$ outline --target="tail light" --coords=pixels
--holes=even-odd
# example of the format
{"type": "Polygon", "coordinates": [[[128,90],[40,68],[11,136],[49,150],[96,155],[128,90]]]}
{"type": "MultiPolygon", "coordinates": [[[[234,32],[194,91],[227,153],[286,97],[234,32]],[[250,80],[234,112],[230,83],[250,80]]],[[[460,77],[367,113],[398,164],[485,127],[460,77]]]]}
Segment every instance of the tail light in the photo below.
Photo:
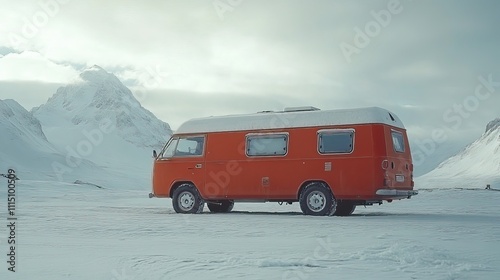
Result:
{"type": "Polygon", "coordinates": [[[387,170],[389,166],[389,161],[387,160],[383,160],[381,164],[383,170],[387,170]]]}

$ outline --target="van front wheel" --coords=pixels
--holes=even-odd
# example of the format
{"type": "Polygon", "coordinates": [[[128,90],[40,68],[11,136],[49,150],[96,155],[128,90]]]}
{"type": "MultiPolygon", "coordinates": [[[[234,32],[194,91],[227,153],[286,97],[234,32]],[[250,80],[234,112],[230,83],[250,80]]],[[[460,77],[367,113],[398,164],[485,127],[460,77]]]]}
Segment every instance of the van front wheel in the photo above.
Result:
{"type": "Polygon", "coordinates": [[[178,213],[190,213],[194,214],[201,213],[204,207],[204,202],[195,186],[189,183],[186,183],[179,186],[173,193],[172,202],[174,210],[178,213]]]}
{"type": "Polygon", "coordinates": [[[304,187],[300,195],[299,199],[300,205],[302,212],[306,215],[322,216],[326,216],[333,215],[335,212],[337,203],[330,189],[323,183],[317,182],[313,182],[304,187]]]}
{"type": "Polygon", "coordinates": [[[223,201],[211,202],[207,202],[207,205],[210,211],[214,213],[226,213],[230,212],[233,208],[234,204],[234,201],[230,200],[221,200],[223,201]]]}

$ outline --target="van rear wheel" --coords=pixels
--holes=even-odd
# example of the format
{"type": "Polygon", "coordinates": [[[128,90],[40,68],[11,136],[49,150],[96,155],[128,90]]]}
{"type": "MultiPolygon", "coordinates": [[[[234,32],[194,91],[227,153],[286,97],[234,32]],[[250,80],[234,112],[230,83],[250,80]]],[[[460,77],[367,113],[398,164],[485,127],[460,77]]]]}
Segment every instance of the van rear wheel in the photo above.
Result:
{"type": "Polygon", "coordinates": [[[207,202],[207,205],[210,211],[214,213],[226,213],[230,212],[233,208],[234,204],[234,201],[230,200],[224,200],[220,201],[212,202],[207,202]]]}
{"type": "Polygon", "coordinates": [[[176,188],[173,194],[172,201],[173,206],[174,210],[178,213],[188,213],[195,214],[203,212],[204,205],[204,201],[200,196],[198,191],[194,185],[189,183],[185,183],[176,188]]]}
{"type": "Polygon", "coordinates": [[[339,201],[337,205],[336,210],[334,215],[339,216],[350,216],[354,211],[356,207],[356,206],[353,202],[345,201],[339,201]]]}
{"type": "Polygon", "coordinates": [[[337,203],[329,187],[323,183],[317,182],[313,182],[304,187],[301,193],[299,198],[300,206],[302,211],[305,215],[322,216],[327,216],[331,215],[335,212],[337,203]]]}

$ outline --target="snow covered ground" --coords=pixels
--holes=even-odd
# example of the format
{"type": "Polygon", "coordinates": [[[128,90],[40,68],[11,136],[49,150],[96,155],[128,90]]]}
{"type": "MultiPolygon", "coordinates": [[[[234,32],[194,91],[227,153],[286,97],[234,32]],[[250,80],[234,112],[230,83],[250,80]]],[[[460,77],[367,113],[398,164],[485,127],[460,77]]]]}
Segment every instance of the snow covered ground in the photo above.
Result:
{"type": "MultiPolygon", "coordinates": [[[[236,204],[233,214],[217,214],[183,215],[174,213],[169,199],[147,198],[148,189],[134,190],[100,189],[92,186],[50,182],[18,181],[17,192],[17,273],[9,272],[4,260],[0,272],[0,279],[95,279],[118,280],[149,279],[439,279],[500,279],[500,213],[498,205],[500,192],[481,190],[428,190],[411,199],[365,208],[358,208],[352,217],[319,217],[303,216],[297,205],[280,206],[274,203],[258,204],[236,204]]],[[[5,261],[7,251],[6,189],[7,181],[2,177],[0,199],[1,215],[0,249],[5,261]]]]}

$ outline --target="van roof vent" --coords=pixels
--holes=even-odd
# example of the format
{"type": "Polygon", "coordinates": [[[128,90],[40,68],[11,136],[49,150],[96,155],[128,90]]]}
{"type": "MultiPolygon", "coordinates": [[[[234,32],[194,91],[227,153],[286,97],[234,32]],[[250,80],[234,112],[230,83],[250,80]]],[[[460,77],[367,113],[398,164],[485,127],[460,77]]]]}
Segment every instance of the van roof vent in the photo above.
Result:
{"type": "Polygon", "coordinates": [[[300,107],[288,107],[284,108],[284,112],[292,112],[309,111],[318,111],[321,109],[311,106],[302,106],[300,107]]]}
{"type": "Polygon", "coordinates": [[[392,115],[391,113],[388,113],[390,117],[391,120],[394,121],[395,121],[395,119],[392,115]]]}

